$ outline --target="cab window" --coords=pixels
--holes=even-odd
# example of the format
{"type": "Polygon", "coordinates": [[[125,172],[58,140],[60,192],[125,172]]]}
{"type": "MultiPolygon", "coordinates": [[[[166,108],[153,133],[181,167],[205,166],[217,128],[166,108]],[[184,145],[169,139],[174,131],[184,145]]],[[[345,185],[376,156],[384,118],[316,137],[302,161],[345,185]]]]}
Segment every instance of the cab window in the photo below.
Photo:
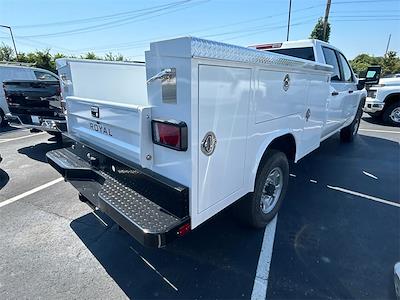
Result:
{"type": "Polygon", "coordinates": [[[312,47],[302,47],[298,48],[287,48],[269,49],[268,51],[277,53],[290,56],[308,60],[312,61],[316,61],[315,60],[314,52],[312,47]]]}
{"type": "Polygon", "coordinates": [[[34,73],[36,77],[37,80],[50,81],[57,81],[58,79],[54,76],[48,73],[40,71],[34,71],[34,73]]]}
{"type": "Polygon", "coordinates": [[[326,64],[331,65],[333,68],[333,73],[331,79],[333,81],[341,81],[341,75],[338,60],[334,50],[330,49],[331,48],[322,47],[323,52],[326,64]]]}
{"type": "Polygon", "coordinates": [[[354,81],[353,80],[353,77],[352,72],[348,63],[344,56],[340,53],[338,53],[338,54],[341,64],[343,75],[343,81],[350,82],[354,81]]]}

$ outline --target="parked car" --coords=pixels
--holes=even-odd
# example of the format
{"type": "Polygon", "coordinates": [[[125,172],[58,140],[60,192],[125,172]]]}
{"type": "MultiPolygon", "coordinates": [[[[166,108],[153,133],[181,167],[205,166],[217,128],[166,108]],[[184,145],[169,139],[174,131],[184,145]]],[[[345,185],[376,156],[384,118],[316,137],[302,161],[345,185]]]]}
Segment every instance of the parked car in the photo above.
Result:
{"type": "Polygon", "coordinates": [[[289,180],[289,162],[296,162],[320,146],[321,142],[339,131],[342,142],[351,142],[357,133],[366,93],[364,89],[358,90],[355,76],[344,55],[337,49],[326,43],[314,40],[291,43],[294,52],[304,51],[312,54],[314,59],[310,60],[285,55],[195,38],[179,38],[152,43],[146,54],[146,64],[61,59],[57,60],[58,72],[63,81],[63,94],[66,98],[67,116],[69,135],[75,142],[72,147],[47,152],[48,162],[63,175],[80,193],[80,199],[108,214],[113,220],[144,245],[162,247],[174,239],[184,235],[239,199],[240,216],[255,228],[262,228],[275,217],[285,196],[289,180]]]}
{"type": "Polygon", "coordinates": [[[368,94],[364,108],[364,111],[370,115],[375,118],[382,118],[385,123],[395,126],[400,126],[400,78],[396,76],[397,77],[385,78],[380,78],[379,83],[368,88],[368,94]]]}
{"type": "Polygon", "coordinates": [[[45,131],[53,135],[60,140],[62,132],[66,131],[66,123],[63,104],[60,92],[60,84],[58,80],[11,80],[4,81],[3,85],[7,103],[10,111],[6,116],[9,122],[16,126],[36,130],[45,131]]]}
{"type": "MultiPolygon", "coordinates": [[[[58,80],[57,75],[49,71],[43,69],[31,67],[31,64],[18,63],[4,62],[0,62],[0,82],[2,83],[7,80],[58,80]]],[[[2,88],[0,88],[0,127],[6,125],[6,120],[5,115],[9,112],[7,104],[5,98],[4,92],[2,88]]]]}

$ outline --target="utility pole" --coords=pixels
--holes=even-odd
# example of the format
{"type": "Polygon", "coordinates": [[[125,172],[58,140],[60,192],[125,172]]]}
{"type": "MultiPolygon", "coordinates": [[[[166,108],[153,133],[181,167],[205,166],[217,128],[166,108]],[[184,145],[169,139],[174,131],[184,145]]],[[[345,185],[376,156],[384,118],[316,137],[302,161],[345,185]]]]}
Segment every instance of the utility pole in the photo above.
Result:
{"type": "Polygon", "coordinates": [[[328,19],[330,10],[331,2],[331,0],[327,0],[326,8],[325,13],[323,25],[323,39],[326,40],[326,35],[328,19]]]}
{"type": "Polygon", "coordinates": [[[391,39],[391,34],[389,34],[389,36],[386,49],[385,53],[385,57],[387,55],[390,43],[391,39]]]}
{"type": "Polygon", "coordinates": [[[18,61],[18,54],[14,38],[11,27],[9,26],[4,25],[0,25],[0,27],[1,27],[9,29],[12,41],[14,48],[14,49],[16,56],[16,61],[18,61]]]}
{"type": "Polygon", "coordinates": [[[287,42],[289,39],[289,32],[290,28],[291,12],[291,8],[292,0],[289,0],[289,7],[288,18],[287,33],[287,42]]]}

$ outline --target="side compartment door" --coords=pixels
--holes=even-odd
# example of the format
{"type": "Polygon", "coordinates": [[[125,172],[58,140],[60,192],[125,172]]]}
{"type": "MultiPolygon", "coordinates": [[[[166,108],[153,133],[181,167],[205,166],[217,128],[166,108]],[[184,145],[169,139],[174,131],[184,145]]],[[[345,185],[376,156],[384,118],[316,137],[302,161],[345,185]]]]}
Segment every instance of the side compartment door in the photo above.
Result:
{"type": "Polygon", "coordinates": [[[304,121],[304,129],[302,135],[303,155],[307,154],[315,149],[319,147],[322,134],[322,130],[327,118],[327,108],[329,93],[329,76],[324,75],[308,74],[309,82],[307,97],[307,103],[304,121]]]}
{"type": "Polygon", "coordinates": [[[198,179],[198,194],[197,213],[201,214],[208,210],[207,215],[212,215],[222,207],[226,207],[224,200],[227,204],[232,196],[244,186],[244,169],[246,150],[248,116],[251,81],[251,69],[210,65],[199,65],[198,73],[199,121],[199,130],[198,179]]]}

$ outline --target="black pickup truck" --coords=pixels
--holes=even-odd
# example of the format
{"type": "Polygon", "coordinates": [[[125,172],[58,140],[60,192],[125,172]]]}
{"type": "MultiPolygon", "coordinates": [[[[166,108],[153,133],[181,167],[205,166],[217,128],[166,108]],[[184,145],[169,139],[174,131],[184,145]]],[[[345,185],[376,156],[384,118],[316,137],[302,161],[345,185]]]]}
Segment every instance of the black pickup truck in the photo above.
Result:
{"type": "Polygon", "coordinates": [[[29,128],[32,130],[46,131],[54,135],[58,138],[61,138],[61,133],[66,130],[66,123],[63,106],[62,98],[60,92],[60,86],[59,81],[53,80],[49,81],[37,80],[11,80],[3,82],[3,86],[7,103],[11,114],[7,114],[7,119],[10,123],[19,127],[29,128]]]}

